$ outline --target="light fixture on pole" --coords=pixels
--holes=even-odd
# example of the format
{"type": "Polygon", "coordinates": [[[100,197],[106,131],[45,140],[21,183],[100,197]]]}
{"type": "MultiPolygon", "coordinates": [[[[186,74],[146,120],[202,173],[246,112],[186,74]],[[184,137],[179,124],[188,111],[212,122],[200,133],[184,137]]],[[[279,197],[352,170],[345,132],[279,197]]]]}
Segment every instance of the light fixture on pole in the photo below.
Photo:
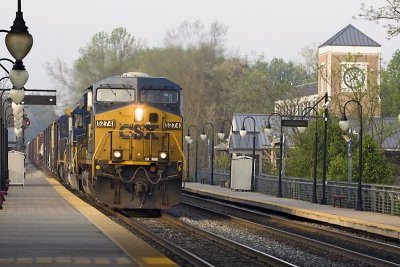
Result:
{"type": "Polygon", "coordinates": [[[362,142],[363,132],[362,111],[362,106],[359,101],[352,99],[345,103],[339,124],[339,126],[343,131],[347,131],[348,130],[350,125],[346,115],[346,107],[348,103],[353,102],[357,104],[359,108],[359,119],[360,123],[359,138],[359,156],[358,169],[359,175],[358,179],[357,196],[356,210],[363,210],[362,205],[362,181],[363,159],[362,142]]]}
{"type": "Polygon", "coordinates": [[[28,54],[32,47],[33,43],[33,39],[26,26],[23,17],[23,13],[21,10],[21,0],[18,0],[18,8],[15,19],[11,27],[10,31],[6,31],[7,33],[5,40],[6,46],[11,55],[15,58],[15,62],[13,68],[9,74],[11,83],[13,84],[13,88],[10,93],[10,96],[13,102],[17,104],[21,103],[23,101],[25,94],[23,88],[27,81],[29,77],[29,75],[24,66],[22,60],[28,54]]]}
{"type": "MultiPolygon", "coordinates": [[[[229,123],[231,127],[232,135],[233,133],[233,125],[231,121],[229,120],[225,120],[221,123],[220,128],[220,130],[217,135],[221,142],[223,142],[224,139],[226,135],[225,136],[224,127],[225,123],[229,123]]],[[[232,182],[231,171],[231,156],[228,149],[229,160],[229,184],[233,183],[232,182]]],[[[228,148],[229,150],[229,147],[227,147],[228,148]]]]}
{"type": "Polygon", "coordinates": [[[188,127],[187,134],[185,137],[185,139],[188,144],[188,158],[187,163],[188,167],[188,171],[187,172],[189,177],[190,163],[190,146],[193,142],[193,140],[190,134],[190,129],[193,128],[196,130],[196,138],[195,157],[195,182],[198,182],[198,130],[196,126],[192,125],[191,125],[188,127]]]}
{"type": "Polygon", "coordinates": [[[19,89],[23,88],[28,80],[29,76],[29,73],[26,71],[25,66],[24,66],[22,61],[17,61],[14,65],[12,69],[9,73],[10,80],[14,87],[14,88],[19,89]]]}
{"type": "Polygon", "coordinates": [[[246,119],[251,118],[253,121],[253,138],[252,157],[252,167],[251,186],[251,191],[255,191],[255,146],[256,132],[255,127],[256,129],[256,122],[253,116],[248,116],[246,117],[245,117],[242,123],[242,127],[239,133],[240,133],[240,136],[243,137],[247,135],[247,131],[245,127],[245,123],[246,119]]]}
{"type": "Polygon", "coordinates": [[[270,120],[271,116],[276,115],[280,117],[280,156],[279,169],[278,188],[277,197],[283,197],[282,190],[282,171],[283,151],[283,142],[282,123],[282,115],[279,113],[276,112],[269,115],[266,127],[264,128],[264,132],[267,136],[271,137],[272,135],[272,128],[270,122],[270,120]]]}
{"type": "Polygon", "coordinates": [[[25,91],[22,89],[18,89],[14,88],[10,90],[9,95],[13,103],[18,104],[20,104],[24,99],[25,95],[25,91]]]}
{"type": "Polygon", "coordinates": [[[10,30],[7,34],[5,40],[7,48],[10,53],[16,60],[16,61],[20,61],[28,54],[32,47],[33,43],[33,39],[31,34],[29,34],[28,27],[26,27],[25,22],[23,18],[23,12],[21,12],[21,0],[18,0],[18,10],[16,13],[16,17],[10,30]]]}
{"type": "Polygon", "coordinates": [[[200,136],[200,137],[204,142],[207,138],[207,133],[206,135],[204,127],[208,125],[210,126],[212,131],[211,136],[211,161],[210,159],[211,165],[211,179],[210,184],[213,185],[214,183],[214,125],[211,123],[204,123],[202,127],[202,133],[200,136]]]}

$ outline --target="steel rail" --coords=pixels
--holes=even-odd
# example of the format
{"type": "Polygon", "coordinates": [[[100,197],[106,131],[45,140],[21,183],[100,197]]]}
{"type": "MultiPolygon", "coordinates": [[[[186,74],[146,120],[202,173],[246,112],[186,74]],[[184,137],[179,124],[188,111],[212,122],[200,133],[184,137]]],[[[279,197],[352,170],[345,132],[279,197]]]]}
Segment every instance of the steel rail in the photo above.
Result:
{"type": "MultiPolygon", "coordinates": [[[[364,238],[340,232],[336,232],[332,230],[317,227],[297,222],[279,217],[270,215],[256,211],[246,209],[239,207],[234,207],[231,205],[212,200],[199,197],[191,195],[183,194],[184,196],[192,198],[224,207],[232,208],[244,213],[257,216],[261,216],[271,222],[282,224],[286,224],[288,226],[301,228],[311,232],[318,232],[330,237],[342,239],[344,241],[348,241],[355,242],[362,245],[367,246],[373,249],[379,250],[383,250],[390,253],[400,254],[400,247],[389,244],[384,243],[377,241],[364,238]]],[[[182,203],[189,204],[184,201],[183,200],[182,203]]]]}
{"type": "Polygon", "coordinates": [[[194,208],[198,209],[221,216],[225,217],[237,223],[262,231],[267,232],[271,234],[277,235],[290,240],[294,240],[302,243],[308,245],[321,249],[321,248],[326,250],[332,252],[369,264],[380,266],[400,266],[400,265],[392,262],[377,258],[357,252],[313,239],[278,229],[256,223],[243,219],[221,212],[214,211],[207,208],[196,206],[198,205],[189,204],[185,203],[185,205],[188,205],[194,208]]]}
{"type": "Polygon", "coordinates": [[[168,215],[164,213],[163,218],[172,223],[177,225],[206,238],[212,240],[228,247],[232,249],[237,250],[252,257],[254,257],[258,260],[264,263],[269,264],[273,266],[292,266],[290,267],[297,266],[290,263],[280,259],[273,256],[257,250],[234,241],[215,234],[200,228],[193,226],[182,221],[172,216],[168,215]]]}
{"type": "MultiPolygon", "coordinates": [[[[117,212],[97,202],[95,202],[94,206],[102,211],[108,215],[115,217],[145,236],[160,245],[166,249],[178,255],[182,258],[196,266],[207,267],[215,266],[205,261],[194,254],[167,240],[159,236],[146,227],[140,224],[133,221],[129,218],[120,213],[117,212]]],[[[87,199],[94,200],[85,196],[83,196],[87,199]]]]}

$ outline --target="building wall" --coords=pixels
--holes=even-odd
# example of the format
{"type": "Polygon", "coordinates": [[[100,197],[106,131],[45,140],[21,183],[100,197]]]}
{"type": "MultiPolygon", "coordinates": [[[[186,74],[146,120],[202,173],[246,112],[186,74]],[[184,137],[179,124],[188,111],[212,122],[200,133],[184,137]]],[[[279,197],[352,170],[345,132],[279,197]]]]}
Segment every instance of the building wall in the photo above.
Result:
{"type": "Polygon", "coordinates": [[[343,109],[344,103],[351,99],[356,99],[365,107],[369,107],[363,111],[369,115],[377,116],[381,115],[381,110],[378,90],[379,82],[380,60],[380,47],[366,47],[334,46],[327,46],[319,48],[319,64],[318,87],[318,96],[321,97],[327,92],[330,97],[330,104],[329,109],[331,114],[339,115],[343,109]],[[352,89],[347,87],[343,80],[343,74],[346,69],[353,66],[355,66],[363,70],[365,75],[365,82],[363,87],[352,89]]]}

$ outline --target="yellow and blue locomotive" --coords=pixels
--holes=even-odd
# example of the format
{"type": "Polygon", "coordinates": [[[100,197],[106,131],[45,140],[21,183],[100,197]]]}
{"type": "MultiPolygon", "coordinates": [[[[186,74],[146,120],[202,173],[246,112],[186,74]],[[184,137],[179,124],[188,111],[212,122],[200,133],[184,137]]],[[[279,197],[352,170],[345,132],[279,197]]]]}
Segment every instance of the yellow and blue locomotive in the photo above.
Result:
{"type": "MultiPolygon", "coordinates": [[[[181,105],[181,89],[179,85],[165,78],[159,77],[151,77],[142,73],[127,73],[122,75],[105,78],[86,89],[78,105],[49,126],[43,133],[43,164],[52,171],[57,172],[60,178],[71,186],[84,192],[112,208],[127,209],[164,209],[178,204],[180,199],[184,166],[184,155],[182,150],[183,134],[183,121],[181,105]]],[[[38,138],[34,147],[40,147],[38,138]]]]}

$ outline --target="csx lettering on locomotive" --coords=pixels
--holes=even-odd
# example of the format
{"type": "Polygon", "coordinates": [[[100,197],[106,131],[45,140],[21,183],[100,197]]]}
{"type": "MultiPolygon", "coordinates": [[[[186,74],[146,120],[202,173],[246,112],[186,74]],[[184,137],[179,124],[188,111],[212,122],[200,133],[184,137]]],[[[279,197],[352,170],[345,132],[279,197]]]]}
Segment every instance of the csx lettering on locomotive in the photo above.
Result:
{"type": "Polygon", "coordinates": [[[125,125],[127,124],[123,125],[119,128],[119,136],[124,139],[128,139],[131,137],[134,139],[139,140],[144,138],[146,140],[158,140],[158,138],[155,133],[151,132],[155,130],[160,127],[157,125],[141,125],[137,124],[133,125],[125,125]]]}

